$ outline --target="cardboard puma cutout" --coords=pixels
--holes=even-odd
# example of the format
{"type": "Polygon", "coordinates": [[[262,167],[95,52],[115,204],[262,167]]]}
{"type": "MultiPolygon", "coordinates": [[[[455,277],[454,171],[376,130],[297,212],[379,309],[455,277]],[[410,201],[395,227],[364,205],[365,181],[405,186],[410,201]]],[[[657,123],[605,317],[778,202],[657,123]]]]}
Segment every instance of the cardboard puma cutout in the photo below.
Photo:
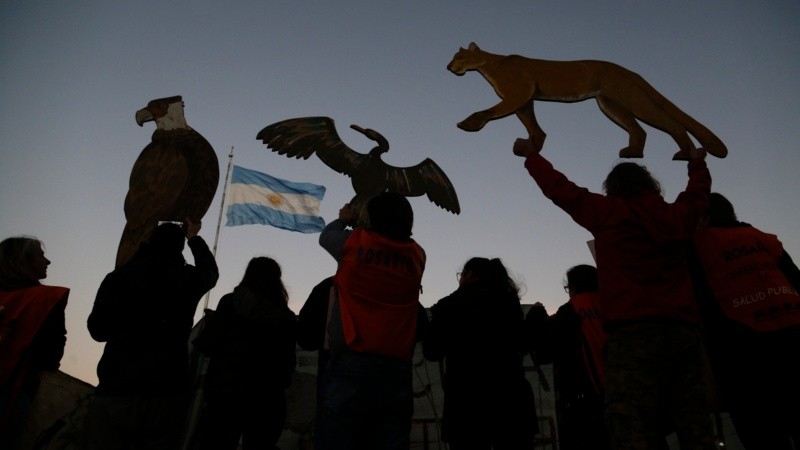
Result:
{"type": "Polygon", "coordinates": [[[594,60],[556,61],[533,59],[515,55],[498,55],[483,51],[474,42],[466,49],[460,48],[446,68],[459,77],[470,71],[477,71],[491,84],[501,101],[493,107],[473,113],[457,126],[466,131],[479,131],[490,121],[515,114],[524,125],[537,151],[542,149],[546,135],[537,122],[533,107],[534,100],[572,103],[595,98],[602,112],[610,119],[629,133],[628,146],[621,149],[618,155],[623,158],[643,158],[646,133],[637,120],[670,134],[680,149],[672,158],[676,160],[687,160],[695,145],[689,135],[693,136],[705,151],[714,156],[724,158],[727,154],[727,148],[715,134],[677,107],[637,74],[614,63],[594,60]]]}

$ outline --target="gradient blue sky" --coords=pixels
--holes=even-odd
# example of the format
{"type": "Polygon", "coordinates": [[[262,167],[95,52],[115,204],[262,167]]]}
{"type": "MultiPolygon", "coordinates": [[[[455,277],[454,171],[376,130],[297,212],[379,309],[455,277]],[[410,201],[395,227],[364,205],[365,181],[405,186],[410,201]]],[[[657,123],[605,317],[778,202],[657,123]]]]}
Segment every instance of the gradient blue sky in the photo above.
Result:
{"type": "MultiPolygon", "coordinates": [[[[153,122],[138,128],[133,114],[151,99],[182,94],[187,122],[215,146],[223,175],[233,146],[235,164],[295,181],[311,181],[328,187],[320,212],[329,221],[352,195],[349,178],[332,171],[315,157],[297,161],[271,152],[254,137],[263,126],[288,118],[317,115],[333,117],[346,144],[365,153],[374,144],[348,127],[353,123],[382,132],[392,146],[384,160],[398,166],[411,166],[430,156],[444,169],[458,191],[463,213],[452,215],[421,197],[412,199],[416,214],[414,235],[429,255],[422,301],[427,307],[456,288],[456,272],[470,256],[501,257],[523,287],[523,302],[541,301],[552,311],[566,300],[561,284],[565,270],[576,264],[593,262],[585,242],[592,237],[542,195],[510,148],[525,131],[514,116],[492,122],[476,134],[457,129],[456,122],[499,101],[490,87],[476,72],[458,78],[444,68],[457,49],[473,41],[489,52],[558,60],[595,59],[614,61],[640,74],[668,98],[719,135],[731,151],[727,159],[708,158],[715,189],[732,199],[740,218],[779,236],[790,253],[800,256],[798,192],[800,160],[800,1],[784,0],[767,2],[657,1],[301,1],[45,2],[6,0],[0,5],[0,238],[24,233],[42,238],[52,263],[46,283],[72,288],[67,314],[68,342],[61,370],[95,384],[95,368],[103,347],[90,338],[85,326],[99,282],[112,268],[124,220],[122,208],[131,167],[154,130],[153,122]]],[[[317,245],[317,236],[252,225],[221,228],[217,254],[222,277],[210,296],[211,307],[237,284],[250,257],[270,255],[282,264],[293,310],[299,310],[314,284],[335,271],[335,262],[317,245]]],[[[537,102],[537,116],[548,137],[543,154],[577,183],[597,191],[628,137],[590,101],[573,104],[537,102]]],[[[685,164],[669,160],[677,147],[664,133],[646,126],[648,139],[643,163],[659,178],[669,201],[686,185],[685,164]]],[[[213,246],[224,180],[203,223],[202,235],[213,246]]]]}

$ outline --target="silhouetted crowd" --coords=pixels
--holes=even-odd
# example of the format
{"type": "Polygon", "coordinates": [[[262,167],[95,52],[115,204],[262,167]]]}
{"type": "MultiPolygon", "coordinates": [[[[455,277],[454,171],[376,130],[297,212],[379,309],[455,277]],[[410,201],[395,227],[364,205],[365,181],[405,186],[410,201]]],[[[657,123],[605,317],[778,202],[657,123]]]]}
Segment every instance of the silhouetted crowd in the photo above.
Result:
{"type": "MultiPolygon", "coordinates": [[[[514,150],[543,194],[593,236],[595,265],[579,264],[566,270],[564,288],[568,300],[551,316],[540,302],[523,314],[518,287],[500,258],[472,257],[460,269],[457,288],[426,311],[419,301],[427,253],[412,237],[413,211],[406,197],[386,191],[367,202],[367,224],[359,227],[348,204],[321,232],[318,243],[338,262],[337,271],[314,288],[297,316],[290,308],[279,262],[265,256],[252,257],[239,284],[203,317],[202,329],[191,344],[207,358],[200,423],[191,442],[185,434],[192,399],[189,346],[197,304],[220,278],[215,259],[193,222],[159,224],[131,260],[104,276],[87,322],[92,338],[106,344],[97,368],[99,381],[75,448],[90,450],[169,449],[273,449],[288,417],[285,393],[297,364],[296,347],[319,352],[313,449],[323,450],[409,449],[413,414],[412,355],[419,344],[426,360],[442,362],[444,398],[441,435],[451,450],[533,450],[539,429],[533,389],[525,376],[522,359],[529,354],[537,364],[553,364],[559,449],[666,449],[673,432],[681,449],[718,449],[712,413],[728,412],[745,449],[791,450],[800,447],[800,272],[777,237],[738,220],[732,205],[723,195],[711,192],[711,177],[701,149],[688,156],[686,189],[671,203],[664,200],[659,184],[646,167],[630,162],[619,162],[605,178],[602,195],[576,185],[539,154],[530,140],[517,140],[514,150]],[[183,260],[185,244],[194,256],[194,266],[183,260]]],[[[15,449],[36,396],[40,373],[58,369],[66,341],[64,318],[69,289],[41,284],[50,263],[38,238],[20,235],[0,242],[0,449],[15,449]]]]}

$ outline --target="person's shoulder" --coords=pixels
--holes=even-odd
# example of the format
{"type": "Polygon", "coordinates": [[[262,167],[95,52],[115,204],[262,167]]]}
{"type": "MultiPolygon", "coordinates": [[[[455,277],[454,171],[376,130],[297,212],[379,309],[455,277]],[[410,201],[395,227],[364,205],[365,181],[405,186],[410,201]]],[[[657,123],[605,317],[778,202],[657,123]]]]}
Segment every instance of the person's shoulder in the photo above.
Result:
{"type": "Polygon", "coordinates": [[[327,292],[333,285],[334,281],[334,277],[330,275],[330,277],[325,278],[312,288],[312,293],[316,292],[317,291],[323,291],[327,292]]]}
{"type": "Polygon", "coordinates": [[[297,322],[298,316],[295,312],[288,307],[288,304],[286,307],[281,309],[280,315],[282,319],[283,320],[291,323],[294,324],[297,322]]]}
{"type": "Polygon", "coordinates": [[[439,311],[451,309],[455,305],[459,304],[459,299],[463,298],[464,294],[464,290],[460,288],[455,291],[437,301],[431,308],[432,312],[434,310],[439,311]]]}
{"type": "Polygon", "coordinates": [[[238,292],[234,291],[227,293],[221,297],[218,303],[217,310],[233,310],[237,304],[241,302],[243,297],[241,293],[238,292]]]}
{"type": "Polygon", "coordinates": [[[607,197],[615,208],[621,208],[631,213],[631,211],[639,211],[638,215],[643,211],[656,212],[669,210],[674,204],[667,201],[659,191],[646,191],[627,198],[613,197],[607,197]]]}
{"type": "Polygon", "coordinates": [[[147,266],[142,264],[141,260],[134,260],[115,268],[106,274],[104,280],[108,282],[116,282],[129,277],[140,274],[142,272],[142,268],[147,266]]]}
{"type": "Polygon", "coordinates": [[[198,245],[202,244],[203,246],[207,246],[207,244],[205,240],[199,235],[194,235],[186,240],[187,244],[191,246],[196,244],[198,245]]]}
{"type": "Polygon", "coordinates": [[[574,312],[574,311],[571,300],[563,304],[557,309],[556,314],[556,315],[563,314],[569,314],[574,312]]]}
{"type": "Polygon", "coordinates": [[[233,301],[233,299],[237,297],[237,293],[234,291],[235,292],[230,292],[225,294],[220,298],[219,302],[220,304],[224,302],[226,303],[232,301],[233,301]]]}

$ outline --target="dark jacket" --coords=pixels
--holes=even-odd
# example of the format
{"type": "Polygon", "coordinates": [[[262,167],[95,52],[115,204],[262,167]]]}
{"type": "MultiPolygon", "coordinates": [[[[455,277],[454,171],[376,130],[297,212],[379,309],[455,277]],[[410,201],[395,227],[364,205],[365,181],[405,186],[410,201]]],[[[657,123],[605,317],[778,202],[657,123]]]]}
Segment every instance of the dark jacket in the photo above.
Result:
{"type": "Polygon", "coordinates": [[[290,385],[292,374],[296,366],[297,317],[282,299],[267,299],[242,286],[237,286],[233,292],[222,297],[218,306],[202,336],[205,341],[198,347],[210,360],[206,377],[205,388],[208,395],[251,394],[267,391],[283,390],[290,385]]]}
{"type": "Polygon", "coordinates": [[[93,308],[88,320],[88,328],[95,341],[107,342],[97,370],[99,382],[96,395],[175,395],[187,392],[189,383],[188,364],[188,340],[198,302],[216,283],[219,276],[216,262],[205,241],[199,235],[187,240],[197,266],[188,265],[180,254],[165,256],[142,250],[130,261],[107,275],[99,287],[93,308]]]}
{"type": "Polygon", "coordinates": [[[319,350],[324,350],[325,333],[329,306],[330,291],[333,286],[333,277],[328,277],[320,282],[313,288],[306,301],[303,305],[298,315],[298,325],[297,344],[303,349],[308,351],[319,350]]]}
{"type": "Polygon", "coordinates": [[[488,410],[495,421],[510,423],[520,421],[530,427],[530,432],[535,434],[538,430],[532,389],[525,377],[523,365],[524,346],[523,333],[523,314],[518,298],[511,294],[499,295],[474,284],[464,284],[450,295],[442,299],[431,307],[431,318],[423,345],[423,354],[429,361],[444,361],[444,407],[443,418],[446,435],[458,430],[465,430],[485,416],[488,410]]]}

